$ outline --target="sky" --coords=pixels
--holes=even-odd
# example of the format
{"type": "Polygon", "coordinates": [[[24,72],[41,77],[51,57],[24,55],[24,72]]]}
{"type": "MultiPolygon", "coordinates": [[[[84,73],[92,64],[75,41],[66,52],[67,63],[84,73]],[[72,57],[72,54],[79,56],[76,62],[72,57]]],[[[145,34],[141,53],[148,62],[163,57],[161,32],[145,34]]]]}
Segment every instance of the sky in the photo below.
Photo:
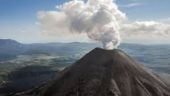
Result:
{"type": "MultiPolygon", "coordinates": [[[[59,5],[64,3],[65,2],[70,1],[68,0],[0,0],[0,39],[13,39],[23,43],[29,43],[50,42],[66,42],[70,41],[70,39],[66,38],[55,37],[51,38],[45,35],[39,30],[39,26],[37,24],[38,20],[37,18],[37,14],[39,11],[43,11],[56,10],[56,5],[59,5]]],[[[120,10],[126,14],[128,18],[128,22],[144,21],[148,21],[161,22],[161,26],[163,21],[163,23],[169,23],[170,21],[170,8],[169,3],[170,5],[170,0],[116,0],[116,4],[117,4],[120,10]]],[[[168,35],[167,37],[162,40],[158,37],[156,37],[151,41],[149,42],[155,41],[161,43],[165,43],[165,41],[170,42],[168,35]]],[[[131,37],[133,38],[131,39],[124,40],[124,42],[136,42],[137,40],[140,42],[145,42],[145,41],[141,39],[145,39],[143,36],[139,41],[139,38],[135,38],[131,37]]],[[[80,41],[87,41],[87,39],[77,38],[79,36],[72,36],[71,41],[76,41],[75,38],[79,40],[80,41]]],[[[167,31],[169,27],[169,25],[168,24],[166,29],[167,31]]]]}

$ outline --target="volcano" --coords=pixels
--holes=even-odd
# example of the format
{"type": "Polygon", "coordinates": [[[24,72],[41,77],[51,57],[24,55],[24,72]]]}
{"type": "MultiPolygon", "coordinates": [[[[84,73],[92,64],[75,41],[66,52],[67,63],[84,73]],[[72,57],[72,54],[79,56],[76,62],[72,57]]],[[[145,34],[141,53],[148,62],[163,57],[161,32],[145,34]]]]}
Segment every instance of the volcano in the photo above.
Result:
{"type": "Polygon", "coordinates": [[[146,68],[142,65],[137,62],[132,58],[124,52],[118,49],[110,50],[106,50],[98,48],[96,48],[87,54],[71,66],[63,70],[55,79],[56,80],[50,81],[50,82],[39,89],[31,90],[33,91],[25,93],[18,95],[21,96],[170,96],[170,85],[167,83],[157,75],[150,70],[146,68]]]}

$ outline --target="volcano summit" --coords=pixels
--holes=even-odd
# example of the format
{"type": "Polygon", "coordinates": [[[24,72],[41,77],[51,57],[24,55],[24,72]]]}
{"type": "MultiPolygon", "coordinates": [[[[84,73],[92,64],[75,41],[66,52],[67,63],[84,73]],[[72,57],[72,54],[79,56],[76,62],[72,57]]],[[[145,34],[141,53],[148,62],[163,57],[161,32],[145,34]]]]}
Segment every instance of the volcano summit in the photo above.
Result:
{"type": "Polygon", "coordinates": [[[117,49],[111,50],[106,50],[98,48],[96,48],[87,54],[82,58],[76,62],[76,63],[62,71],[55,79],[42,87],[41,88],[32,90],[32,91],[20,94],[19,96],[170,96],[170,86],[165,81],[155,74],[150,71],[140,64],[139,64],[129,56],[125,53],[122,51],[117,49]]]}

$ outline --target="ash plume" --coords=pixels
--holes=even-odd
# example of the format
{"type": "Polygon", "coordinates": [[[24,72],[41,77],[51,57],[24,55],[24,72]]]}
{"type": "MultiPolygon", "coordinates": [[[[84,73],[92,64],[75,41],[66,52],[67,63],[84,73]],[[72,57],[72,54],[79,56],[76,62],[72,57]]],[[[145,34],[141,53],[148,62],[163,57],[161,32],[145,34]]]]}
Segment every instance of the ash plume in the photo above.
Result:
{"type": "Polygon", "coordinates": [[[74,34],[76,33],[81,34],[85,34],[92,40],[98,41],[102,43],[104,48],[107,49],[112,49],[117,48],[117,47],[120,43],[121,40],[119,32],[119,27],[121,23],[126,17],[124,13],[120,11],[114,1],[115,0],[89,0],[85,1],[79,0],[72,0],[74,1],[69,1],[63,4],[56,7],[57,9],[54,11],[39,12],[38,15],[39,23],[41,27],[46,32],[50,34],[51,33],[54,35],[58,36],[60,34],[64,34],[69,33],[74,34]]]}

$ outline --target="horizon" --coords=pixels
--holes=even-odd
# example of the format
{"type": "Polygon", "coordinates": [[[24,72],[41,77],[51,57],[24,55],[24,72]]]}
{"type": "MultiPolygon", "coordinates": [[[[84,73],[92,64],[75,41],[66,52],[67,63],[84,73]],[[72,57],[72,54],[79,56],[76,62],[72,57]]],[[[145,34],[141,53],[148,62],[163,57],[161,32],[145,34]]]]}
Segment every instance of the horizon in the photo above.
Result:
{"type": "MultiPolygon", "coordinates": [[[[35,42],[29,43],[21,42],[17,40],[11,39],[0,39],[0,42],[2,40],[6,41],[10,41],[11,40],[21,44],[54,44],[52,43],[56,44],[54,43],[58,44],[57,43],[65,44],[76,43],[80,43],[93,44],[102,44],[99,42],[80,42],[76,41],[70,42],[54,42],[56,41],[48,42],[35,42]]],[[[169,47],[170,44],[168,43],[143,43],[129,42],[123,42],[119,45],[127,44],[138,45],[150,46],[159,45],[168,45],[169,47]]]]}
{"type": "MultiPolygon", "coordinates": [[[[0,39],[11,39],[24,43],[38,43],[59,42],[95,42],[91,40],[90,40],[84,35],[79,35],[75,34],[71,35],[69,34],[65,34],[68,35],[64,37],[62,36],[47,36],[49,35],[43,33],[40,29],[38,24],[38,20],[37,13],[43,11],[48,12],[52,10],[53,11],[58,11],[55,7],[69,1],[70,0],[47,0],[49,1],[43,0],[12,0],[14,1],[8,0],[1,0],[0,3],[0,14],[1,12],[0,19],[0,39]]],[[[156,1],[150,0],[117,0],[115,1],[120,10],[126,14],[127,15],[127,19],[125,22],[126,25],[131,27],[131,29],[123,29],[121,34],[122,38],[122,43],[151,44],[170,44],[170,14],[168,13],[170,9],[169,5],[170,1],[168,0],[160,1],[162,0],[154,0],[156,1]]]]}

